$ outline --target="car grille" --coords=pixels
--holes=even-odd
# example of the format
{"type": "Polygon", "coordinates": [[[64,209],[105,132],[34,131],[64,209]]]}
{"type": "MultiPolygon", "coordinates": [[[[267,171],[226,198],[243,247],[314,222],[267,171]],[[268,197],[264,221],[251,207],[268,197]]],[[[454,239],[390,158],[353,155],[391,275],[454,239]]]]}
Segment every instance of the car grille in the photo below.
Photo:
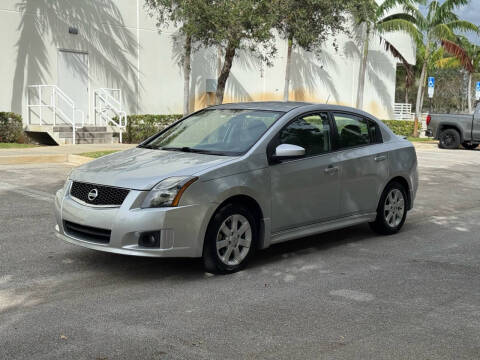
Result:
{"type": "Polygon", "coordinates": [[[71,196],[84,202],[88,204],[100,206],[119,206],[122,204],[130,190],[126,189],[113,187],[79,182],[73,182],[70,192],[71,196]],[[97,196],[95,198],[91,197],[89,198],[89,194],[96,189],[97,196]]]}
{"type": "Polygon", "coordinates": [[[82,225],[67,221],[64,221],[64,230],[67,234],[83,240],[91,241],[100,243],[105,244],[109,244],[111,234],[111,230],[104,229],[98,228],[82,225]]]}

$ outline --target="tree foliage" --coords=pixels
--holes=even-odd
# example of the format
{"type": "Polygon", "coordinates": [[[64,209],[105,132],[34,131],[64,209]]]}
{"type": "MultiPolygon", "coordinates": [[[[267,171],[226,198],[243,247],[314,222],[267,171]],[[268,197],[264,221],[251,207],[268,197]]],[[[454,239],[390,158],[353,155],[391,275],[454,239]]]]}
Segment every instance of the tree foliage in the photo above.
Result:
{"type": "Polygon", "coordinates": [[[275,9],[278,14],[275,27],[281,36],[286,40],[288,44],[285,77],[284,100],[288,100],[289,93],[290,71],[292,51],[293,47],[297,46],[307,51],[311,51],[315,53],[319,53],[324,42],[340,31],[344,31],[346,26],[345,11],[354,0],[340,0],[336,1],[326,0],[274,0],[275,5],[275,9]]]}

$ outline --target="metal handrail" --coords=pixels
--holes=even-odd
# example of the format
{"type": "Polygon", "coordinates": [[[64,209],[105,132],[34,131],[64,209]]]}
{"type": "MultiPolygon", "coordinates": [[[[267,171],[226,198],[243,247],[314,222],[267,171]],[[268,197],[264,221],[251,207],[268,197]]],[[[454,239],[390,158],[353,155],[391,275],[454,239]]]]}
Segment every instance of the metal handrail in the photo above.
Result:
{"type": "Polygon", "coordinates": [[[97,102],[95,98],[95,114],[98,114],[102,120],[106,123],[119,128],[119,136],[120,144],[122,141],[122,131],[126,128],[127,124],[127,117],[126,112],[122,110],[121,95],[121,89],[105,88],[100,88],[95,91],[95,97],[100,100],[100,105],[101,106],[97,107],[97,102]],[[104,114],[109,111],[113,111],[114,115],[118,117],[118,123],[113,118],[104,114]],[[109,93],[114,93],[118,93],[119,100],[109,93]]]}
{"type": "Polygon", "coordinates": [[[62,118],[72,125],[72,140],[74,145],[76,142],[76,136],[77,122],[76,115],[77,113],[81,115],[81,129],[84,125],[85,119],[85,113],[81,110],[76,108],[74,101],[67,95],[56,85],[30,85],[26,87],[29,89],[34,89],[38,91],[38,96],[39,102],[36,104],[30,104],[30,91],[28,90],[27,91],[28,124],[31,125],[31,108],[38,107],[40,108],[39,121],[39,125],[43,126],[44,119],[43,118],[43,108],[51,109],[53,113],[53,126],[56,126],[56,122],[57,114],[61,115],[62,118]],[[64,112],[61,108],[57,107],[57,97],[59,98],[71,107],[71,117],[64,112]],[[50,102],[45,104],[43,101],[43,94],[45,89],[51,89],[50,102]]]}

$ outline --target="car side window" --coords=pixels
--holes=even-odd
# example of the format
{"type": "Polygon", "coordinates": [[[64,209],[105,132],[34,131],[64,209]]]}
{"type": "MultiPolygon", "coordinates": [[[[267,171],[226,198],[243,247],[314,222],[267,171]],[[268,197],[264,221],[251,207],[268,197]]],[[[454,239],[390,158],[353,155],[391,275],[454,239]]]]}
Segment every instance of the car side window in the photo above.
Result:
{"type": "Polygon", "coordinates": [[[315,113],[301,116],[282,129],[279,134],[279,144],[290,144],[300,146],[304,148],[306,152],[306,156],[312,156],[322,154],[331,151],[331,131],[328,116],[326,113],[315,113]]]}
{"type": "Polygon", "coordinates": [[[338,148],[346,148],[353,147],[370,144],[371,142],[370,131],[368,121],[358,116],[347,114],[338,114],[333,114],[338,133],[338,148]]]}

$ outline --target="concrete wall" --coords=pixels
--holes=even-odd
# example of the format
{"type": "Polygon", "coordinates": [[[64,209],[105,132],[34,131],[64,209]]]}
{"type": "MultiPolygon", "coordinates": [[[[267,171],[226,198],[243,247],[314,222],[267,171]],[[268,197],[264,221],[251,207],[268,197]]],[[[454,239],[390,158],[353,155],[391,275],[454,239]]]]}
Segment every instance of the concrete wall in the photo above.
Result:
{"type": "MultiPolygon", "coordinates": [[[[89,75],[90,119],[93,119],[93,90],[102,87],[122,88],[126,113],[181,113],[183,100],[183,75],[177,60],[182,50],[172,39],[176,29],[164,30],[159,34],[154,21],[145,12],[142,0],[15,0],[1,0],[0,5],[0,77],[2,85],[0,89],[0,111],[11,111],[22,113],[26,118],[26,85],[41,84],[57,84],[57,54],[60,49],[83,51],[89,53],[89,75]],[[79,29],[78,35],[68,34],[69,25],[79,29]]],[[[300,100],[354,105],[356,96],[359,62],[359,50],[354,41],[344,34],[335,39],[339,47],[336,52],[331,44],[327,44],[320,57],[295,49],[293,57],[291,100],[300,100]]],[[[225,102],[255,100],[282,100],[287,42],[277,39],[278,55],[272,67],[266,66],[246,52],[241,52],[236,58],[227,86],[225,102]]],[[[371,44],[364,103],[366,110],[382,118],[392,117],[394,99],[396,62],[380,45],[378,39],[372,39],[371,44]]],[[[209,99],[205,91],[206,79],[215,79],[217,72],[217,51],[213,49],[202,49],[193,55],[191,92],[192,108],[200,108],[208,104],[209,99]]],[[[403,51],[409,61],[414,62],[414,45],[404,34],[395,34],[388,38],[403,51]]]]}

